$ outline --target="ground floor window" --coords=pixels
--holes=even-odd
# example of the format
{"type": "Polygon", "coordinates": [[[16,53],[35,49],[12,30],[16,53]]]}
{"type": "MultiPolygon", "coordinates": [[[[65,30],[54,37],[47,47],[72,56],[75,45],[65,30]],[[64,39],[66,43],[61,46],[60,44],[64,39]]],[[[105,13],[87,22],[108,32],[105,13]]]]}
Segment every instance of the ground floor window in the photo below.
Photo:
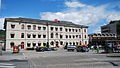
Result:
{"type": "Polygon", "coordinates": [[[41,43],[38,43],[38,46],[41,46],[41,43]]]}
{"type": "Polygon", "coordinates": [[[11,48],[15,45],[14,42],[11,42],[10,44],[11,48]]]}
{"type": "Polygon", "coordinates": [[[36,43],[33,43],[33,47],[37,46],[36,45],[36,43]]]}
{"type": "Polygon", "coordinates": [[[46,43],[43,43],[43,46],[46,46],[46,43]]]}
{"type": "Polygon", "coordinates": [[[31,45],[31,43],[27,43],[27,47],[30,47],[31,45]]]}

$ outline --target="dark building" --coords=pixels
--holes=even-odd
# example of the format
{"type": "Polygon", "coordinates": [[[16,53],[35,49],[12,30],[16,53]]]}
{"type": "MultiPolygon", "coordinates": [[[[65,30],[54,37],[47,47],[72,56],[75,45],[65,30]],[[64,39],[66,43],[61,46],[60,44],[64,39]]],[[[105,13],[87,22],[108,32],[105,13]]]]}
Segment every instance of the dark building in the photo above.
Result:
{"type": "Polygon", "coordinates": [[[105,45],[105,41],[108,40],[116,40],[117,39],[116,34],[110,33],[95,33],[87,35],[89,36],[89,41],[90,45],[105,45]]]}
{"type": "Polygon", "coordinates": [[[101,26],[101,33],[115,33],[116,34],[118,39],[120,39],[120,20],[115,20],[117,21],[112,21],[108,24],[107,25],[101,26]]]}

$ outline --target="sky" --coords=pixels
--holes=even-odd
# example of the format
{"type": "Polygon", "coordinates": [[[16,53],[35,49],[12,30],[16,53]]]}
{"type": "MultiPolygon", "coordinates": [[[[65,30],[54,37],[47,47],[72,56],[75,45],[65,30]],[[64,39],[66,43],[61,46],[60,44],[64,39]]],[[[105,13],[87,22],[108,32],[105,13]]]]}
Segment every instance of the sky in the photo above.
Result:
{"type": "Polygon", "coordinates": [[[4,18],[14,18],[18,17],[31,18],[35,19],[52,20],[57,19],[61,21],[70,21],[76,24],[82,25],[89,26],[88,31],[89,35],[91,33],[100,33],[100,26],[106,25],[107,24],[111,21],[116,20],[120,20],[120,0],[0,0],[0,29],[3,29],[4,18]]]}

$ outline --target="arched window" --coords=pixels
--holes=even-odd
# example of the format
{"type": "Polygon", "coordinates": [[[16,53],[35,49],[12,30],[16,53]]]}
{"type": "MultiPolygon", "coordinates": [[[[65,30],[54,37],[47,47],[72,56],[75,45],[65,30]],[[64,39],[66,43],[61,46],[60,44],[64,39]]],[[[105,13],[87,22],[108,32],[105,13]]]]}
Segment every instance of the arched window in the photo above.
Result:
{"type": "Polygon", "coordinates": [[[21,38],[24,38],[24,33],[21,33],[21,38]]]}
{"type": "Polygon", "coordinates": [[[27,44],[27,47],[30,47],[31,45],[31,43],[29,41],[27,44]]]}
{"type": "Polygon", "coordinates": [[[11,42],[10,44],[11,48],[15,45],[14,42],[11,42]]]}
{"type": "Polygon", "coordinates": [[[33,47],[37,46],[36,45],[36,43],[33,43],[33,47]]]}
{"type": "Polygon", "coordinates": [[[60,41],[60,45],[63,45],[63,41],[60,41]]]}
{"type": "Polygon", "coordinates": [[[53,32],[52,34],[51,32],[51,38],[55,37],[54,36],[53,32]]]}
{"type": "Polygon", "coordinates": [[[58,33],[56,33],[56,38],[58,38],[58,33]]]}
{"type": "Polygon", "coordinates": [[[41,46],[41,43],[38,43],[38,46],[41,46]]]}
{"type": "Polygon", "coordinates": [[[54,42],[52,40],[51,45],[54,45],[54,42]]]}

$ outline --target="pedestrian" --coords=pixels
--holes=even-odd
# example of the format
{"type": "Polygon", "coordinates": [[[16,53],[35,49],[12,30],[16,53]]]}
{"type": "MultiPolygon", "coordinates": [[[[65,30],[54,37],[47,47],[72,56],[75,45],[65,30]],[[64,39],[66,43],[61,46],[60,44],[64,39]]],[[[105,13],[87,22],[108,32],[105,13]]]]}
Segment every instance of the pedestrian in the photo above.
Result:
{"type": "Polygon", "coordinates": [[[97,44],[96,49],[97,53],[99,53],[99,46],[97,44]]]}
{"type": "Polygon", "coordinates": [[[94,50],[94,46],[92,44],[91,48],[92,52],[94,50]]]}

